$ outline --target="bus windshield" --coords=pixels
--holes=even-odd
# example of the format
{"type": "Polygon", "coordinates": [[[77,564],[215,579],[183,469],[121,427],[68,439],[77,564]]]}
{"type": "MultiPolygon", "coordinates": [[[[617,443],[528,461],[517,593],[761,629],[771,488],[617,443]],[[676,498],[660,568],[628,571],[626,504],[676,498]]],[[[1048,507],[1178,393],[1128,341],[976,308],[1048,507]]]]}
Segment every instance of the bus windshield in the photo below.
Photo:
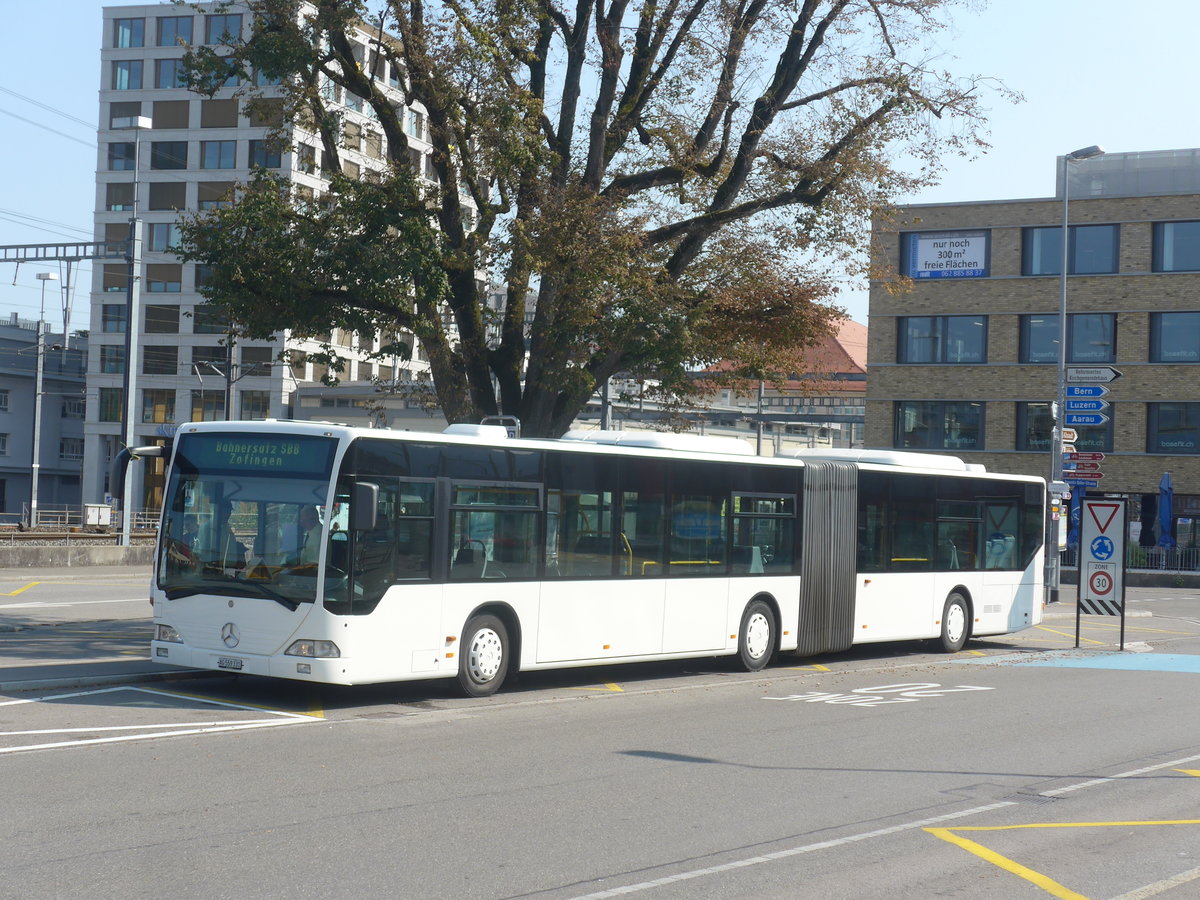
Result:
{"type": "MultiPolygon", "coordinates": [[[[156,571],[158,585],[170,600],[196,594],[262,597],[291,608],[315,600],[321,545],[336,439],[301,435],[215,434],[181,434],[177,444],[170,479],[156,571]]],[[[344,574],[330,569],[326,578],[345,578],[344,574]]]]}

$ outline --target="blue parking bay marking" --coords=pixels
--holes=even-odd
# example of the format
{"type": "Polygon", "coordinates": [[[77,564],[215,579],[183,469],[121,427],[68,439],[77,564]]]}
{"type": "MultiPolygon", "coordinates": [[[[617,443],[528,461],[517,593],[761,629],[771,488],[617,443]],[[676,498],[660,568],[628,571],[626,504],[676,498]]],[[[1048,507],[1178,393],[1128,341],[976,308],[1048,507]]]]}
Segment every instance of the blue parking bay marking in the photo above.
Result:
{"type": "Polygon", "coordinates": [[[955,660],[958,664],[973,665],[994,663],[1017,665],[1143,671],[1174,672],[1200,674],[1200,655],[1170,654],[1123,652],[1067,651],[1052,652],[1033,654],[1016,654],[975,659],[955,660]]]}

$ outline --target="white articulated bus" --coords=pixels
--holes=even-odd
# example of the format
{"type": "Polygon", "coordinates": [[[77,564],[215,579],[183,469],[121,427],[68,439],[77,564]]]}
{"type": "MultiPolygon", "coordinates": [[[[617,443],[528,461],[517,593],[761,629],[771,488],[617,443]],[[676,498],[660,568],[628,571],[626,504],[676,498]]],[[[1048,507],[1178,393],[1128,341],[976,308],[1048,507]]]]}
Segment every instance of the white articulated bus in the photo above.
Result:
{"type": "Polygon", "coordinates": [[[485,696],[498,689],[509,672],[607,663],[728,655],[755,672],[780,652],[810,655],[879,640],[933,639],[955,652],[972,636],[1004,634],[1041,621],[1045,483],[1037,478],[991,474],[952,457],[870,450],[756,458],[744,442],[649,433],[589,433],[558,440],[511,439],[496,426],[453,426],[443,435],[366,429],[319,423],[267,422],[185,424],[174,440],[152,585],[155,625],[151,657],[167,665],[344,684],[455,677],[467,695],[485,696]]]}

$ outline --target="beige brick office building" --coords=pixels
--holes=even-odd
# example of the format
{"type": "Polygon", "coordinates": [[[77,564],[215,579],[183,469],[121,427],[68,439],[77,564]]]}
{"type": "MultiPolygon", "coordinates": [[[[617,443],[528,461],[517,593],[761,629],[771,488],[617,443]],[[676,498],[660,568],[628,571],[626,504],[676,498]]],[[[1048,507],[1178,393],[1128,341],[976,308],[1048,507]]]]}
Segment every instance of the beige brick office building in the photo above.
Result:
{"type": "MultiPolygon", "coordinates": [[[[1057,386],[1063,190],[1061,157],[1055,198],[908,206],[875,224],[874,251],[897,275],[871,282],[866,447],[946,451],[996,471],[1050,475],[1053,429],[1050,408],[1057,386]]],[[[1078,427],[1077,450],[1104,453],[1095,490],[1133,497],[1156,493],[1164,471],[1172,473],[1179,544],[1188,545],[1200,507],[1200,149],[1107,155],[1069,164],[1068,366],[1114,368],[1121,376],[1107,385],[1105,423],[1078,427]]]]}

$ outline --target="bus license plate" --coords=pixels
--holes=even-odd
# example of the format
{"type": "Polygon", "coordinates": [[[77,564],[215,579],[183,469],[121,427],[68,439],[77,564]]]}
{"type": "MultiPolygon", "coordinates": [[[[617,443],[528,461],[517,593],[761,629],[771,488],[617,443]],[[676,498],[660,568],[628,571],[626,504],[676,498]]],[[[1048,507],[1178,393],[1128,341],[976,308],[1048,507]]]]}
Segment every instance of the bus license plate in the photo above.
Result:
{"type": "Polygon", "coordinates": [[[224,657],[218,657],[217,662],[217,666],[222,669],[239,670],[243,669],[243,660],[238,658],[224,657]]]}

